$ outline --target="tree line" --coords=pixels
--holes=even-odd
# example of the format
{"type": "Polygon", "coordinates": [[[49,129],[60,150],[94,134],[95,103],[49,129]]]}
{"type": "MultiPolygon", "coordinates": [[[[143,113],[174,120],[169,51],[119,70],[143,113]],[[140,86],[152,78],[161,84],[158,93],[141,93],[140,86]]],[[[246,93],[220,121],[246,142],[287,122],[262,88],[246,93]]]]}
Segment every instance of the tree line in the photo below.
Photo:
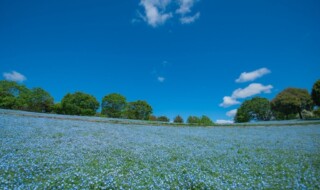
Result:
{"type": "MultiPolygon", "coordinates": [[[[0,108],[46,113],[52,113],[69,115],[90,116],[99,116],[113,118],[117,118],[166,122],[170,121],[169,117],[163,116],[156,117],[152,115],[153,110],[150,104],[143,100],[139,100],[129,103],[123,95],[116,93],[109,94],[103,97],[101,104],[94,96],[81,92],[69,93],[64,96],[60,103],[54,103],[54,99],[48,92],[41,88],[35,88],[29,89],[25,86],[11,81],[2,80],[0,83],[0,108]],[[101,106],[101,113],[97,112],[101,106]]],[[[305,89],[293,88],[288,88],[279,93],[274,99],[270,101],[265,98],[257,97],[244,101],[238,110],[234,119],[235,123],[248,122],[252,120],[261,121],[293,119],[298,116],[300,119],[320,117],[320,80],[317,80],[313,86],[311,94],[305,89]]],[[[210,118],[205,115],[201,117],[193,116],[189,116],[186,121],[179,115],[172,119],[174,123],[186,123],[194,125],[210,126],[214,124],[210,118]]]]}
{"type": "MultiPolygon", "coordinates": [[[[161,116],[157,117],[151,114],[154,112],[150,104],[143,100],[139,100],[132,102],[127,102],[126,97],[120,94],[116,93],[109,94],[103,97],[101,104],[99,102],[94,96],[81,92],[69,93],[65,95],[59,103],[54,103],[54,99],[48,92],[41,88],[35,88],[29,89],[24,85],[10,81],[2,80],[0,83],[0,108],[45,113],[49,113],[84,116],[99,116],[111,118],[117,118],[141,120],[146,120],[164,122],[170,122],[169,118],[165,116],[161,116]],[[101,106],[101,113],[97,113],[97,111],[101,106]]],[[[213,123],[207,115],[200,118],[194,116],[190,116],[187,121],[187,123],[195,125],[213,125],[213,123]]],[[[178,115],[173,120],[174,123],[185,123],[182,117],[178,115]]]]}
{"type": "Polygon", "coordinates": [[[306,89],[294,88],[288,88],[277,94],[275,98],[270,101],[265,98],[257,97],[247,100],[243,102],[238,110],[234,120],[236,123],[247,122],[254,120],[258,121],[281,120],[295,119],[296,118],[305,119],[320,118],[320,79],[314,83],[310,95],[306,89]]]}

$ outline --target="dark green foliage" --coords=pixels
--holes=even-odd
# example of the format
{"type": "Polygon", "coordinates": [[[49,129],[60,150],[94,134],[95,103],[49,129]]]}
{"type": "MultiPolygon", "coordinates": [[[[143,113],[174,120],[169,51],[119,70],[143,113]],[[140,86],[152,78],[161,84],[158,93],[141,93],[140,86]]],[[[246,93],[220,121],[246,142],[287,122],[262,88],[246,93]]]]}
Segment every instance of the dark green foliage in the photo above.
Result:
{"type": "Polygon", "coordinates": [[[61,103],[57,103],[53,105],[53,107],[52,112],[58,114],[63,114],[63,111],[61,103]]]}
{"type": "Polygon", "coordinates": [[[302,112],[305,108],[305,110],[310,111],[313,109],[313,102],[307,90],[303,89],[293,88],[288,88],[278,94],[272,101],[271,106],[272,104],[272,109],[275,113],[279,113],[284,115],[287,120],[291,114],[299,114],[300,119],[303,119],[302,114],[302,112]]]}
{"type": "Polygon", "coordinates": [[[317,80],[313,86],[311,95],[313,100],[316,105],[320,107],[320,80],[318,80],[318,82],[317,80]]]}
{"type": "Polygon", "coordinates": [[[237,123],[249,122],[250,121],[251,117],[249,113],[250,107],[249,109],[250,105],[250,101],[249,100],[245,100],[247,101],[244,101],[238,109],[234,119],[234,122],[237,123]]]}
{"type": "Polygon", "coordinates": [[[209,126],[214,124],[210,118],[204,115],[200,118],[196,116],[189,116],[187,120],[188,125],[189,124],[198,125],[205,126],[209,126]]]}
{"type": "Polygon", "coordinates": [[[54,100],[52,96],[47,92],[41,88],[35,88],[30,91],[30,92],[28,100],[29,108],[28,110],[30,111],[46,113],[46,112],[50,112],[53,110],[54,100]]]}
{"type": "Polygon", "coordinates": [[[101,114],[108,116],[106,117],[116,118],[120,118],[122,117],[127,104],[126,99],[125,97],[119,94],[115,93],[111,94],[110,94],[104,97],[102,101],[102,109],[101,114]]]}
{"type": "Polygon", "coordinates": [[[2,80],[4,81],[0,81],[0,108],[9,109],[28,110],[29,106],[28,105],[28,99],[30,96],[30,90],[23,85],[21,85],[15,82],[8,81],[2,80]]]}
{"type": "Polygon", "coordinates": [[[250,120],[267,121],[271,119],[272,117],[271,105],[268,99],[259,97],[255,97],[250,100],[248,100],[244,101],[238,110],[234,120],[236,123],[249,122],[250,120]]]}
{"type": "Polygon", "coordinates": [[[157,121],[157,117],[153,115],[150,115],[148,120],[151,121],[157,121]]]}
{"type": "Polygon", "coordinates": [[[195,116],[189,116],[187,120],[187,123],[190,124],[199,124],[200,122],[200,121],[199,117],[195,116]]]}
{"type": "Polygon", "coordinates": [[[88,116],[92,116],[96,114],[96,112],[99,107],[99,103],[96,99],[96,98],[91,95],[80,92],[77,92],[73,94],[68,93],[62,100],[61,104],[62,106],[62,110],[63,114],[74,115],[88,116]]]}
{"type": "Polygon", "coordinates": [[[148,120],[150,115],[152,114],[152,107],[145,101],[143,101],[139,100],[135,102],[131,102],[127,105],[126,116],[129,119],[146,120],[148,120]]]}
{"type": "Polygon", "coordinates": [[[167,117],[165,116],[161,116],[157,118],[157,121],[165,122],[169,122],[171,120],[167,117]]]}
{"type": "Polygon", "coordinates": [[[320,108],[318,108],[318,109],[313,111],[313,113],[316,118],[320,118],[320,108]]]}
{"type": "Polygon", "coordinates": [[[200,118],[200,123],[199,124],[203,126],[209,126],[214,124],[210,118],[204,115],[200,118]]]}
{"type": "Polygon", "coordinates": [[[179,115],[174,118],[174,123],[184,123],[184,122],[183,118],[179,115]]]}

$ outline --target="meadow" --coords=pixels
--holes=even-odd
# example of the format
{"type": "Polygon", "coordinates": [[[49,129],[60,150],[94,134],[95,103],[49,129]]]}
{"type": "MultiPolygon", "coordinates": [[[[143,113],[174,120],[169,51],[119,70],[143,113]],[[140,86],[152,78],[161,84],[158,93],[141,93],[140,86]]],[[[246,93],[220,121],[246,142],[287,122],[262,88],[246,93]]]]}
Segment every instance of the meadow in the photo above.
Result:
{"type": "Polygon", "coordinates": [[[271,126],[274,124],[246,127],[239,127],[235,125],[225,127],[221,126],[215,127],[157,126],[142,125],[137,121],[121,121],[89,117],[78,117],[57,115],[48,117],[44,114],[39,114],[24,112],[0,110],[0,189],[320,189],[320,124],[302,123],[294,126],[271,126]]]}

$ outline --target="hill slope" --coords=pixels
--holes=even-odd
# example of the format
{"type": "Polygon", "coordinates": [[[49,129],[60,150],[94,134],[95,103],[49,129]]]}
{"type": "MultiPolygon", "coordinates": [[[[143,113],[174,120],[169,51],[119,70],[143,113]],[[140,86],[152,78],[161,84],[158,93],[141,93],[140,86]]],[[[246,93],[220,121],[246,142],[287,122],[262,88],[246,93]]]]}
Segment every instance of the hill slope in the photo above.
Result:
{"type": "Polygon", "coordinates": [[[44,117],[31,116],[23,117],[20,112],[0,110],[0,189],[31,188],[49,189],[56,188],[71,188],[86,189],[90,188],[107,189],[167,189],[172,188],[185,189],[226,188],[247,189],[251,188],[258,189],[264,188],[319,189],[320,167],[320,125],[281,127],[258,127],[242,128],[236,127],[230,128],[178,127],[152,127],[134,124],[128,125],[81,120],[44,117]]]}

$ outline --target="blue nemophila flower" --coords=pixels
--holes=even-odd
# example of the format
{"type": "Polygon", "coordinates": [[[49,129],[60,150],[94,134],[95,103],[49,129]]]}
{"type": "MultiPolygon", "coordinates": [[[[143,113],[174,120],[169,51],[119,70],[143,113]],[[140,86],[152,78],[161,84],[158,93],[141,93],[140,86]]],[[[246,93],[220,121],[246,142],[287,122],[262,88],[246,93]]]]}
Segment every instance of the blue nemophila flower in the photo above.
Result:
{"type": "MultiPolygon", "coordinates": [[[[320,126],[229,128],[198,128],[154,127],[135,125],[135,121],[130,125],[121,125],[98,122],[77,121],[73,116],[59,116],[55,119],[16,116],[15,111],[0,110],[0,189],[193,189],[262,189],[266,188],[277,189],[319,189],[320,170],[319,166],[320,150],[320,126]]],[[[92,118],[88,117],[87,120],[109,120],[102,118],[92,118]]],[[[42,114],[27,113],[37,116],[42,114]]]]}

